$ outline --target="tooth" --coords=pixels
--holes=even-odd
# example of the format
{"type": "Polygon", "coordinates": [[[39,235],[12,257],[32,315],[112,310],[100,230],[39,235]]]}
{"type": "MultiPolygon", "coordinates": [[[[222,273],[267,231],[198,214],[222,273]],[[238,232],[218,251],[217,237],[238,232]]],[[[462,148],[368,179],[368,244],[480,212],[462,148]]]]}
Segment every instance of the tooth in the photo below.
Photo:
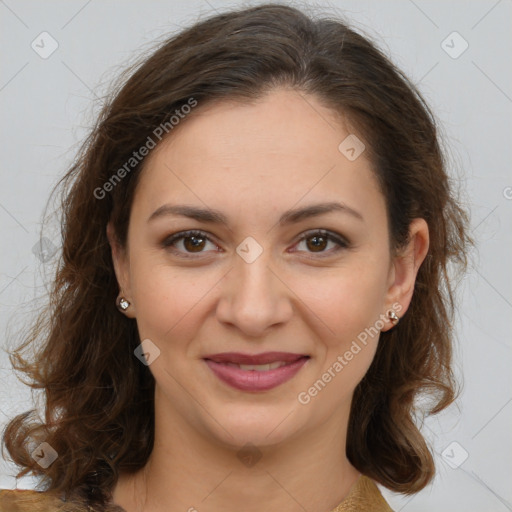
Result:
{"type": "Polygon", "coordinates": [[[270,364],[254,365],[247,365],[241,364],[239,365],[240,369],[247,371],[247,370],[264,371],[268,371],[270,368],[270,364]]]}
{"type": "Polygon", "coordinates": [[[271,363],[270,363],[269,367],[271,367],[268,369],[276,369],[280,367],[285,365],[286,363],[279,361],[271,363]]]}

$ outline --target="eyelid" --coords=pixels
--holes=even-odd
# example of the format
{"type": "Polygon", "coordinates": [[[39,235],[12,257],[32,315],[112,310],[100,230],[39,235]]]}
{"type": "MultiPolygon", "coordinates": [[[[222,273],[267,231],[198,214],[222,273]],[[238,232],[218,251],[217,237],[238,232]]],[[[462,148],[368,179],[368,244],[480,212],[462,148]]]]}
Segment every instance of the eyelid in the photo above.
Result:
{"type": "Polygon", "coordinates": [[[316,234],[328,237],[337,240],[341,243],[349,244],[348,240],[346,240],[344,236],[336,232],[325,229],[319,228],[315,228],[317,229],[312,229],[308,230],[301,234],[301,238],[298,240],[302,240],[316,234]]]}
{"type": "MultiPolygon", "coordinates": [[[[300,235],[300,237],[293,245],[295,246],[306,239],[314,235],[326,237],[327,239],[336,243],[338,247],[334,250],[326,251],[321,251],[317,253],[304,251],[291,251],[294,252],[305,252],[309,254],[316,254],[320,257],[330,256],[334,253],[337,253],[341,250],[349,248],[351,244],[344,236],[335,232],[324,229],[318,228],[306,231],[300,235]]],[[[165,238],[162,243],[162,247],[168,249],[173,248],[173,243],[186,238],[196,236],[205,239],[210,242],[218,245],[215,241],[215,237],[206,231],[195,229],[188,230],[177,232],[165,238]]],[[[201,255],[207,252],[189,253],[175,250],[175,252],[186,258],[195,258],[194,254],[201,255]]]]}
{"type": "MultiPolygon", "coordinates": [[[[219,245],[214,241],[215,237],[206,231],[193,229],[192,230],[188,230],[177,232],[165,238],[161,244],[164,249],[173,249],[173,243],[189,237],[197,236],[217,245],[219,245]]],[[[176,250],[172,251],[177,253],[186,258],[195,258],[194,254],[200,255],[205,253],[203,252],[195,253],[188,253],[176,250]]]]}
{"type": "Polygon", "coordinates": [[[316,254],[320,257],[327,257],[337,253],[341,250],[350,248],[351,243],[343,236],[335,232],[324,229],[312,229],[303,233],[295,245],[299,243],[312,236],[317,235],[324,237],[331,241],[335,242],[337,244],[337,248],[334,250],[326,251],[322,251],[317,253],[313,252],[299,251],[293,251],[296,252],[304,252],[315,255],[316,254]]]}

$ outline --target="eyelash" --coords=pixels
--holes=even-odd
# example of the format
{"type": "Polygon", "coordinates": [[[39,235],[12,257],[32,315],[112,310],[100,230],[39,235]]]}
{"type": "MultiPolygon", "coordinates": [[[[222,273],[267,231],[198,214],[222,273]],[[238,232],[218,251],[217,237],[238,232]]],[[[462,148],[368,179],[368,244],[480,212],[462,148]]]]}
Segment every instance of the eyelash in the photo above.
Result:
{"type": "MultiPolygon", "coordinates": [[[[304,233],[302,237],[298,240],[297,244],[315,236],[320,236],[339,245],[334,251],[321,251],[317,253],[311,252],[309,254],[318,254],[320,258],[332,255],[333,252],[336,253],[343,249],[346,249],[350,247],[349,242],[341,236],[329,231],[319,229],[321,230],[314,230],[304,233]]],[[[184,258],[197,258],[192,254],[202,254],[202,252],[196,253],[188,253],[176,250],[172,247],[177,241],[188,238],[197,237],[205,240],[214,243],[205,232],[198,230],[190,230],[176,233],[166,238],[162,243],[162,247],[168,249],[184,258]]]]}

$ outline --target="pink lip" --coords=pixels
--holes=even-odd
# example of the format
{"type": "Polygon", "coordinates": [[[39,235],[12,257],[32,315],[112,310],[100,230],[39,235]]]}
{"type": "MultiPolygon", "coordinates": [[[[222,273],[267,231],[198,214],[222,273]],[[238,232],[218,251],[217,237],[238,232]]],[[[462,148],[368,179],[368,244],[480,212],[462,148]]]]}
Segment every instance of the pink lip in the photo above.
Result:
{"type": "Polygon", "coordinates": [[[238,353],[224,353],[207,356],[203,359],[216,376],[225,383],[237,389],[245,391],[263,391],[271,389],[289,380],[302,368],[310,357],[305,355],[281,352],[268,352],[255,355],[251,355],[238,353]],[[279,368],[266,371],[244,370],[228,365],[227,363],[245,364],[252,365],[267,364],[278,361],[288,362],[288,364],[279,368]]]}
{"type": "Polygon", "coordinates": [[[290,362],[294,362],[307,355],[303,354],[284,352],[266,352],[258,354],[248,354],[232,352],[226,352],[222,353],[214,354],[204,356],[203,359],[208,359],[218,363],[224,363],[229,362],[239,364],[248,364],[253,365],[266,364],[278,361],[290,362]]]}

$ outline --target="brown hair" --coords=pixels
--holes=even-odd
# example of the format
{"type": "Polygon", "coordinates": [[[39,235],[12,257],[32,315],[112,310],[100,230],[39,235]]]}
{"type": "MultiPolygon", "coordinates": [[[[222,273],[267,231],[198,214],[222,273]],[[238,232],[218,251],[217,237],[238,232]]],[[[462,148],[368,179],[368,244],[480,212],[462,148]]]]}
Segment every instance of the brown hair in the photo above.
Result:
{"type": "Polygon", "coordinates": [[[135,320],[124,317],[115,306],[118,289],[105,227],[111,219],[119,242],[125,245],[132,198],[144,161],[139,162],[98,200],[98,192],[172,113],[194,98],[199,107],[215,100],[230,99],[250,101],[281,85],[315,97],[348,120],[366,144],[371,163],[386,198],[392,249],[406,244],[410,221],[419,216],[428,222],[431,246],[419,270],[410,309],[395,328],[384,333],[369,371],[355,390],[348,430],[347,454],[355,468],[395,492],[414,493],[425,487],[434,475],[434,459],[416,423],[416,400],[425,393],[434,399],[426,413],[437,413],[453,401],[455,387],[451,368],[454,285],[448,273],[450,263],[463,271],[467,265],[467,248],[472,241],[467,232],[468,217],[456,199],[448,176],[435,118],[414,85],[370,41],[337,19],[315,19],[290,6],[268,4],[213,16],[168,39],[148,57],[128,71],[132,74],[108,101],[69,172],[63,177],[62,222],[63,246],[49,304],[22,345],[10,356],[14,367],[29,376],[31,388],[44,390],[46,405],[45,420],[34,421],[33,410],[18,416],[9,423],[2,439],[14,462],[23,468],[18,477],[30,471],[43,477],[47,489],[66,493],[79,490],[93,502],[103,503],[121,471],[134,471],[144,466],[152,449],[154,421],[154,380],[148,368],[136,359],[133,352],[140,342],[135,320]],[[31,457],[26,444],[28,440],[47,441],[60,456],[44,471],[31,457]],[[32,363],[23,357],[20,351],[40,339],[44,342],[32,363]]]}

